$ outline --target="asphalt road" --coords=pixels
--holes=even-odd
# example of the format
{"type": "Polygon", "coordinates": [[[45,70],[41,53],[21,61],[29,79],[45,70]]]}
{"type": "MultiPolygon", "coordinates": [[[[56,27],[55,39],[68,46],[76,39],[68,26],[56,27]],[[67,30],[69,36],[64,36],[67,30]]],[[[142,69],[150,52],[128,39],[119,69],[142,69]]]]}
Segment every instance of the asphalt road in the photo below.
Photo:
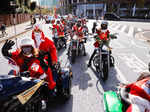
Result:
{"type": "MultiPolygon", "coordinates": [[[[55,104],[49,105],[49,112],[103,112],[103,92],[105,91],[112,90],[116,90],[116,87],[119,83],[124,82],[128,83],[133,82],[134,82],[142,71],[147,71],[147,66],[149,61],[150,55],[149,56],[150,47],[148,43],[144,41],[135,38],[134,34],[135,32],[135,27],[138,29],[142,29],[137,32],[144,31],[141,26],[139,27],[141,23],[136,22],[136,23],[129,24],[125,22],[118,22],[110,21],[109,24],[109,29],[111,33],[118,33],[118,39],[114,40],[111,41],[112,53],[112,54],[115,58],[115,67],[110,69],[108,80],[104,82],[99,78],[94,68],[89,68],[88,69],[87,64],[92,53],[94,49],[93,45],[94,41],[89,35],[88,40],[86,44],[85,43],[87,55],[88,56],[78,57],[75,64],[72,64],[73,76],[72,91],[72,95],[70,99],[65,103],[58,102],[55,104]]],[[[0,62],[1,74],[7,74],[10,68],[9,66],[8,68],[7,60],[0,54],[0,62]]],[[[59,60],[61,62],[61,66],[63,67],[67,66],[68,61],[66,53],[67,50],[63,49],[58,52],[59,60]]],[[[49,25],[47,24],[43,24],[43,29],[46,36],[51,37],[51,32],[49,29],[49,25]]],[[[22,35],[18,37],[18,42],[21,37],[27,36],[31,36],[31,32],[22,35]]],[[[88,24],[89,29],[91,29],[93,20],[90,20],[88,24]]],[[[0,49],[3,44],[2,42],[0,45],[0,49]]],[[[13,50],[17,49],[14,45],[13,50]]]]}

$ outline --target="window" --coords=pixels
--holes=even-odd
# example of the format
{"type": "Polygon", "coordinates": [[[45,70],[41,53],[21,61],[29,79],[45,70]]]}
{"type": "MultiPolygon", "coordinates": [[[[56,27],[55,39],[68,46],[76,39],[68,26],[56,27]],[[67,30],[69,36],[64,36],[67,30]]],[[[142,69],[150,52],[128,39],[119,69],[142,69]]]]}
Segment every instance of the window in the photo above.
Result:
{"type": "Polygon", "coordinates": [[[80,3],[84,3],[84,0],[79,0],[80,3]]]}

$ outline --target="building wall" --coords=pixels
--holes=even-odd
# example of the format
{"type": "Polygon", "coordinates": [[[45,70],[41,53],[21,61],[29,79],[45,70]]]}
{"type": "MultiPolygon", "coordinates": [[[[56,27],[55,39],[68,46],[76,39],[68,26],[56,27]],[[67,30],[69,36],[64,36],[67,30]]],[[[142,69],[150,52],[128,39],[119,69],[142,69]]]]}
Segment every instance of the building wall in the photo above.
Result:
{"type": "MultiPolygon", "coordinates": [[[[115,14],[116,13],[120,16],[136,16],[140,15],[141,16],[146,14],[147,13],[148,13],[150,17],[150,12],[148,8],[144,8],[140,8],[134,7],[134,3],[133,0],[108,0],[106,4],[105,0],[68,0],[72,3],[70,4],[68,4],[67,0],[59,0],[64,2],[63,3],[61,6],[62,8],[63,6],[65,10],[66,8],[67,10],[68,5],[72,5],[73,9],[72,7],[72,14],[74,14],[80,16],[88,16],[92,17],[93,15],[93,17],[98,16],[103,16],[105,12],[111,11],[113,11],[108,8],[112,7],[114,13],[115,10],[115,14]],[[129,8],[129,4],[131,4],[132,2],[131,8],[129,8]]],[[[144,7],[149,3],[150,5],[150,1],[149,0],[145,0],[145,5],[144,7]]],[[[64,9],[64,14],[65,12],[65,11],[64,9]]]]}
{"type": "MultiPolygon", "coordinates": [[[[14,22],[13,14],[3,14],[5,15],[0,15],[0,24],[4,23],[5,24],[8,26],[14,25],[14,22]]],[[[21,24],[22,23],[30,20],[30,15],[28,14],[15,14],[16,23],[15,24],[21,24]]]]}

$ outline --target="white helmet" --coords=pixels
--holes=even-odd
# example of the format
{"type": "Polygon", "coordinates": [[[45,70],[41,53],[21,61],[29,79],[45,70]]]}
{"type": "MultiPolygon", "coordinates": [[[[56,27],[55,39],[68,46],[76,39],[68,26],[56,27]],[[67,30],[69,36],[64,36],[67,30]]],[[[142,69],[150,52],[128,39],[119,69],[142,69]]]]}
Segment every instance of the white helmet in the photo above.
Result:
{"type": "Polygon", "coordinates": [[[24,46],[33,46],[31,47],[35,48],[35,45],[33,39],[32,39],[28,37],[23,37],[25,38],[21,39],[20,44],[20,48],[24,46]]]}
{"type": "Polygon", "coordinates": [[[108,26],[108,22],[106,21],[102,21],[101,24],[101,28],[102,30],[106,30],[108,26]]]}
{"type": "Polygon", "coordinates": [[[101,24],[109,25],[108,24],[108,22],[106,21],[102,21],[101,24]]]}

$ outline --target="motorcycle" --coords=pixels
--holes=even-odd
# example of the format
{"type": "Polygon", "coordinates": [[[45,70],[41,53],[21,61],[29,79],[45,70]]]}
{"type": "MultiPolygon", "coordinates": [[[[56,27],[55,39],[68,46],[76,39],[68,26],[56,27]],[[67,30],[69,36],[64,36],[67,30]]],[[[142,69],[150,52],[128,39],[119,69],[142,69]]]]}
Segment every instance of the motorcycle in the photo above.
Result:
{"type": "Polygon", "coordinates": [[[53,37],[53,39],[54,43],[57,49],[60,50],[62,48],[66,48],[67,47],[66,44],[67,39],[67,35],[66,33],[64,37],[58,37],[57,32],[56,30],[53,37]]]}
{"type": "MultiPolygon", "coordinates": [[[[108,91],[104,92],[103,97],[104,111],[107,112],[126,112],[128,108],[132,105],[133,106],[137,105],[136,106],[140,107],[144,105],[145,104],[140,104],[136,102],[133,101],[136,99],[133,100],[129,98],[129,90],[130,92],[129,88],[127,88],[123,87],[127,85],[125,84],[121,84],[117,87],[117,91],[108,91]]],[[[142,75],[136,80],[138,81],[142,80],[146,78],[150,77],[150,75],[142,75]]],[[[148,111],[146,112],[149,112],[148,108],[147,110],[146,107],[142,107],[143,111],[145,112],[144,109],[148,111]]],[[[142,112],[139,110],[135,111],[138,112],[142,112]]]]}
{"type": "MultiPolygon", "coordinates": [[[[42,112],[47,110],[47,104],[56,99],[56,97],[61,97],[58,99],[62,99],[61,98],[65,101],[69,99],[71,95],[71,86],[72,74],[71,70],[68,70],[71,68],[67,68],[59,70],[58,78],[54,80],[56,81],[56,87],[54,90],[54,91],[49,90],[48,85],[48,84],[45,79],[48,76],[43,72],[41,72],[42,68],[41,66],[34,62],[33,62],[29,68],[29,70],[27,71],[21,72],[19,73],[17,69],[13,72],[9,72],[9,75],[0,75],[0,112],[42,112]],[[35,73],[33,77],[30,77],[34,70],[34,74],[35,73]],[[12,73],[17,73],[15,74],[10,74],[12,73]],[[38,74],[41,73],[40,75],[38,74]],[[52,93],[57,93],[55,94],[52,93]]],[[[8,61],[14,63],[11,65],[15,66],[15,62],[11,60],[8,61]]],[[[14,67],[13,66],[13,71],[14,71],[14,67]]]]}
{"type": "MultiPolygon", "coordinates": [[[[111,50],[107,47],[109,46],[106,46],[104,42],[100,40],[100,46],[97,48],[95,48],[96,52],[96,53],[93,59],[93,64],[96,69],[96,70],[101,78],[102,78],[103,81],[106,81],[108,77],[110,67],[113,67],[115,62],[114,59],[114,58],[111,54],[111,50]]],[[[97,35],[95,35],[94,38],[97,38],[97,35]]],[[[118,37],[115,37],[113,34],[113,38],[116,38],[118,37]]]]}
{"type": "Polygon", "coordinates": [[[70,59],[72,63],[75,63],[76,57],[80,55],[85,56],[86,56],[85,47],[84,43],[86,43],[86,38],[83,38],[82,40],[77,37],[77,35],[74,35],[72,39],[71,37],[71,41],[69,45],[68,51],[67,55],[68,54],[69,61],[70,59]]]}
{"type": "Polygon", "coordinates": [[[85,24],[83,27],[83,32],[85,36],[87,36],[89,32],[88,29],[88,28],[85,24]]]}

